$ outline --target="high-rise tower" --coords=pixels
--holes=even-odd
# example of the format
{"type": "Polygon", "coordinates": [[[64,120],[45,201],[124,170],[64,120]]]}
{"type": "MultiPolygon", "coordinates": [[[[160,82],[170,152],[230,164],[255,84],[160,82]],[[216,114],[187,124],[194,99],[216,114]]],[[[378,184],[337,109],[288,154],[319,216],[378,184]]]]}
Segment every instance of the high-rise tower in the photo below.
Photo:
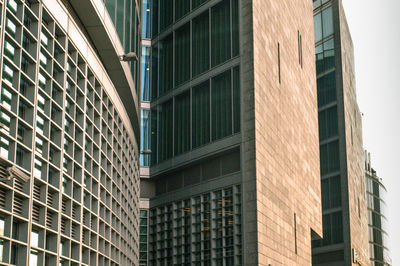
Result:
{"type": "Polygon", "coordinates": [[[361,124],[361,115],[357,104],[354,71],[353,46],[343,8],[340,0],[313,0],[314,10],[314,26],[318,97],[319,131],[321,167],[321,185],[323,220],[323,239],[313,242],[313,265],[350,265],[354,263],[369,264],[366,199],[365,192],[365,179],[361,124]]]}
{"type": "Polygon", "coordinates": [[[308,0],[291,1],[195,0],[151,0],[151,84],[148,91],[150,102],[144,104],[150,111],[148,139],[150,150],[143,155],[144,160],[151,150],[150,167],[142,167],[141,194],[143,211],[143,232],[149,230],[148,247],[143,240],[143,249],[148,249],[147,264],[152,265],[179,264],[192,265],[309,265],[311,261],[311,239],[316,239],[322,233],[318,140],[317,96],[315,71],[312,3],[308,0]]]}
{"type": "MultiPolygon", "coordinates": [[[[140,16],[137,1],[125,0],[84,0],[0,0],[0,45],[1,49],[0,134],[1,176],[7,178],[7,168],[11,167],[12,175],[10,180],[2,179],[0,183],[0,265],[138,265],[139,170],[139,155],[138,144],[139,134],[137,88],[138,74],[137,61],[120,61],[120,56],[137,52],[140,39],[140,16]],[[15,175],[25,176],[28,180],[18,179],[15,175]]],[[[123,56],[123,60],[135,58],[123,56]]]]}

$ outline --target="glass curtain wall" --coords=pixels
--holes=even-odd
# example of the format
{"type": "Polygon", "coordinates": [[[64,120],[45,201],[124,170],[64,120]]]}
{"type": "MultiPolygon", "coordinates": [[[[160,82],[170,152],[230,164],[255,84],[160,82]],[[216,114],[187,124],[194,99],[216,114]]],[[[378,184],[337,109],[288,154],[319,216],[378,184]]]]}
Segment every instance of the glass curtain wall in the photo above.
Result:
{"type": "Polygon", "coordinates": [[[320,162],[321,176],[321,190],[323,214],[323,227],[324,239],[313,241],[313,247],[317,247],[335,244],[343,242],[343,232],[342,211],[340,210],[332,213],[332,209],[341,208],[341,187],[340,164],[340,147],[339,142],[337,98],[334,41],[334,29],[332,11],[332,7],[327,0],[314,0],[314,30],[316,51],[317,89],[319,113],[320,162]]]}
{"type": "Polygon", "coordinates": [[[222,68],[221,72],[211,75],[206,73],[210,70],[225,63],[239,55],[239,31],[238,0],[232,0],[222,1],[213,6],[204,9],[202,13],[194,17],[186,16],[193,10],[201,6],[208,1],[196,0],[186,1],[180,0],[170,1],[153,0],[152,5],[152,34],[153,42],[151,50],[151,93],[150,97],[152,101],[151,146],[153,155],[152,164],[156,164],[206,144],[240,132],[240,71],[238,66],[222,68]],[[199,79],[193,87],[187,84],[189,80],[199,79]],[[182,91],[177,95],[172,95],[171,91],[177,88],[182,91]],[[180,27],[171,27],[177,20],[181,21],[180,27]],[[162,103],[154,104],[161,99],[162,103]]]}
{"type": "MultiPolygon", "coordinates": [[[[161,1],[160,4],[153,4],[153,9],[162,5],[164,11],[160,11],[160,22],[157,21],[153,11],[153,23],[159,23],[161,31],[171,32],[168,36],[162,35],[160,40],[153,45],[152,54],[152,100],[158,97],[191,79],[198,76],[210,69],[223,63],[239,54],[238,9],[238,4],[237,0],[221,2],[186,23],[174,31],[162,25],[170,21],[172,17],[167,19],[167,15],[163,15],[169,7],[167,6],[170,1],[161,1]]],[[[153,33],[159,27],[153,24],[153,33]]]]}

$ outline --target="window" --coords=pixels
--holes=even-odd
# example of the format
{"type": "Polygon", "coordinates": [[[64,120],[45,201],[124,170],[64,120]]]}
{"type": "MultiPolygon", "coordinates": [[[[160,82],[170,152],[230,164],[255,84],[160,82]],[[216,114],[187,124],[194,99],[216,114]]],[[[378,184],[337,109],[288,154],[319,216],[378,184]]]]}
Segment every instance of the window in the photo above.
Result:
{"type": "Polygon", "coordinates": [[[152,19],[151,28],[152,28],[151,32],[151,36],[154,37],[158,34],[158,26],[159,22],[158,18],[159,18],[158,0],[153,0],[152,2],[151,0],[152,9],[151,7],[152,13],[152,19]]]}
{"type": "Polygon", "coordinates": [[[236,133],[240,132],[240,111],[241,107],[240,100],[241,99],[240,94],[240,71],[239,67],[235,67],[233,70],[233,105],[234,133],[236,133]]]}
{"type": "Polygon", "coordinates": [[[160,149],[159,154],[159,158],[160,162],[172,157],[173,139],[173,117],[172,100],[168,100],[170,101],[166,102],[159,106],[159,126],[160,124],[159,133],[159,147],[160,149]]]}
{"type": "Polygon", "coordinates": [[[10,110],[11,110],[12,97],[12,93],[11,93],[9,88],[5,87],[3,83],[2,89],[1,87],[0,102],[2,105],[10,110]]]}
{"type": "Polygon", "coordinates": [[[329,103],[336,101],[336,72],[334,71],[317,79],[317,87],[318,103],[318,107],[320,107],[329,103]]]}
{"type": "Polygon", "coordinates": [[[315,49],[316,49],[316,63],[317,75],[321,74],[323,72],[331,69],[335,67],[335,61],[334,42],[334,38],[332,38],[322,44],[318,45],[315,49]]]}
{"type": "Polygon", "coordinates": [[[156,43],[151,49],[151,99],[154,99],[158,97],[158,58],[159,60],[158,47],[156,43]]]}
{"type": "Polygon", "coordinates": [[[31,250],[30,255],[30,266],[37,266],[38,264],[38,252],[35,250],[31,250]]]}
{"type": "Polygon", "coordinates": [[[8,158],[9,152],[8,153],[10,143],[8,139],[2,136],[0,138],[0,155],[5,158],[8,158]]]}
{"type": "Polygon", "coordinates": [[[116,5],[115,1],[117,0],[105,0],[105,4],[109,15],[113,23],[115,23],[115,9],[116,5]]]}
{"type": "Polygon", "coordinates": [[[332,7],[328,7],[321,12],[315,15],[314,16],[314,33],[315,41],[316,43],[329,36],[333,34],[333,22],[332,7]]]}
{"type": "Polygon", "coordinates": [[[116,29],[120,40],[122,44],[123,43],[124,31],[124,0],[117,0],[117,10],[116,25],[116,29]]]}
{"type": "Polygon", "coordinates": [[[320,150],[321,170],[321,175],[323,175],[334,172],[339,170],[340,166],[339,161],[339,141],[334,141],[320,146],[320,150]]]}
{"type": "Polygon", "coordinates": [[[178,20],[187,14],[190,10],[190,0],[175,0],[175,20],[178,20]]]}
{"type": "Polygon", "coordinates": [[[190,25],[188,22],[187,24],[178,29],[175,34],[175,85],[177,86],[188,80],[190,77],[190,25]]]}
{"type": "Polygon", "coordinates": [[[208,12],[204,12],[204,13],[193,20],[192,27],[193,31],[192,50],[192,59],[193,77],[209,69],[210,60],[209,55],[210,51],[209,42],[209,17],[208,12]]]}
{"type": "Polygon", "coordinates": [[[337,108],[338,107],[334,106],[333,107],[323,110],[319,112],[319,135],[320,141],[325,140],[332,137],[337,136],[338,132],[338,121],[337,108]]]}
{"type": "MultiPolygon", "coordinates": [[[[166,28],[173,23],[173,0],[160,0],[160,31],[164,30],[166,28]]],[[[156,1],[158,0],[154,0],[156,1]]]]}
{"type": "Polygon", "coordinates": [[[335,176],[325,179],[324,178],[321,182],[322,207],[323,209],[324,210],[341,206],[341,187],[340,176],[335,176]]]}
{"type": "Polygon", "coordinates": [[[199,6],[208,1],[209,0],[192,0],[192,5],[193,9],[197,8],[199,6]]]}
{"type": "Polygon", "coordinates": [[[141,100],[144,101],[150,101],[150,47],[143,46],[142,49],[142,57],[141,68],[142,66],[141,73],[142,77],[141,80],[142,84],[141,85],[141,100]]]}
{"type": "MultiPolygon", "coordinates": [[[[5,221],[3,217],[0,217],[0,236],[4,236],[5,222],[5,221]]],[[[0,254],[2,254],[1,252],[0,254]]]]}
{"type": "Polygon", "coordinates": [[[212,54],[211,61],[213,67],[225,61],[231,57],[230,20],[230,1],[223,1],[211,9],[211,48],[212,54]]]}
{"type": "Polygon", "coordinates": [[[152,164],[156,164],[157,162],[157,149],[158,145],[157,138],[158,140],[157,133],[158,126],[157,121],[158,121],[157,116],[157,109],[152,109],[151,112],[151,148],[153,156],[151,156],[151,160],[152,164]]]}
{"type": "Polygon", "coordinates": [[[205,144],[210,141],[210,92],[209,83],[208,81],[198,86],[193,88],[192,103],[192,126],[193,130],[192,139],[192,144],[193,148],[195,148],[205,144]]]}
{"type": "Polygon", "coordinates": [[[190,148],[190,107],[190,91],[182,94],[176,97],[175,98],[175,112],[174,110],[175,118],[175,123],[174,127],[175,131],[175,141],[174,139],[175,147],[175,155],[178,155],[189,150],[190,148]]]}
{"type": "MultiPolygon", "coordinates": [[[[141,151],[148,150],[150,149],[150,134],[149,136],[150,130],[150,110],[147,110],[143,109],[141,115],[141,136],[140,140],[141,144],[140,146],[141,151]]],[[[149,166],[149,162],[150,156],[149,154],[141,154],[140,157],[140,164],[143,166],[149,166]]]]}
{"type": "MultiPolygon", "coordinates": [[[[142,21],[142,38],[149,39],[150,37],[150,25],[151,19],[150,4],[150,0],[143,0],[143,4],[142,21]]],[[[152,1],[155,2],[157,1],[152,1]]]]}
{"type": "Polygon", "coordinates": [[[160,43],[160,82],[159,95],[161,95],[166,92],[172,89],[173,87],[173,39],[172,34],[163,39],[160,43]]]}
{"type": "Polygon", "coordinates": [[[229,70],[212,79],[212,88],[211,92],[212,106],[212,141],[216,140],[232,134],[232,107],[231,80],[231,71],[229,70]]]}
{"type": "Polygon", "coordinates": [[[33,246],[38,247],[39,245],[39,233],[37,231],[33,230],[31,232],[31,246],[33,246]]]}

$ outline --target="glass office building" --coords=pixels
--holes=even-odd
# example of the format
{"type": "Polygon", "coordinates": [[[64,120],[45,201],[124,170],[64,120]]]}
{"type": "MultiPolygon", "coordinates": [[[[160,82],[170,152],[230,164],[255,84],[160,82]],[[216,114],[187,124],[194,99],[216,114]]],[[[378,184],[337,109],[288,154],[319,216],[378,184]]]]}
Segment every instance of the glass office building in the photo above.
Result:
{"type": "MultiPolygon", "coordinates": [[[[314,195],[319,195],[320,181],[318,169],[317,116],[315,109],[317,105],[314,61],[309,49],[301,50],[298,35],[303,34],[304,47],[312,47],[312,3],[306,0],[299,11],[297,4],[284,8],[281,1],[201,0],[148,0],[143,2],[141,86],[141,195],[141,222],[140,265],[255,265],[259,263],[310,264],[312,256],[303,251],[311,249],[311,238],[317,238],[321,232],[320,201],[319,196],[301,195],[302,203],[293,207],[285,191],[293,191],[292,196],[297,197],[298,186],[307,185],[314,195]],[[302,136],[293,133],[287,120],[279,120],[282,116],[294,118],[301,114],[280,107],[263,94],[274,95],[281,94],[278,89],[285,95],[295,95],[307,104],[301,108],[309,120],[301,126],[302,136]],[[291,20],[267,22],[265,12],[272,16],[278,12],[272,6],[279,6],[279,12],[287,12],[299,18],[308,13],[309,18],[302,26],[291,20]],[[305,157],[295,159],[295,153],[262,158],[270,150],[284,150],[289,147],[299,150],[305,157]],[[278,255],[268,243],[288,243],[278,255]],[[281,46],[282,55],[293,47],[299,47],[298,53],[289,53],[281,58],[276,53],[281,46]],[[310,158],[307,170],[293,162],[310,158]],[[283,33],[285,28],[292,28],[296,38],[288,38],[283,33]],[[292,170],[298,173],[299,185],[290,178],[292,170]],[[276,76],[282,59],[282,83],[276,76]],[[299,58],[310,58],[307,64],[299,63],[299,58]],[[310,143],[307,149],[300,148],[302,141],[310,143]],[[298,86],[304,87],[305,94],[293,89],[298,86]],[[279,205],[283,212],[275,213],[272,209],[279,205]],[[256,185],[274,190],[256,190],[256,185]],[[265,171],[273,165],[277,171],[265,171]],[[293,79],[284,75],[293,72],[293,79]]],[[[286,98],[285,103],[295,109],[300,108],[298,100],[286,98]]]]}
{"type": "Polygon", "coordinates": [[[386,217],[387,213],[387,206],[385,200],[387,193],[386,187],[382,184],[382,179],[377,176],[376,172],[371,165],[371,155],[366,150],[365,155],[366,193],[367,193],[369,237],[370,265],[373,266],[386,266],[391,265],[390,255],[388,246],[388,238],[389,236],[387,232],[388,228],[388,222],[386,217]]]}
{"type": "Polygon", "coordinates": [[[361,116],[357,104],[354,73],[353,47],[344,12],[340,0],[313,0],[315,55],[317,82],[320,155],[321,189],[323,220],[323,239],[313,241],[313,265],[349,265],[353,263],[368,264],[367,227],[366,212],[365,183],[363,168],[363,149],[361,129],[361,116]],[[358,257],[353,255],[358,253],[358,257]]]}
{"type": "Polygon", "coordinates": [[[26,182],[17,178],[0,180],[0,265],[138,265],[139,215],[139,120],[136,87],[138,76],[137,62],[120,62],[118,56],[138,49],[140,18],[134,0],[98,2],[95,6],[91,1],[25,0],[0,0],[1,87],[0,92],[0,154],[10,167],[14,167],[30,178],[26,182]]]}

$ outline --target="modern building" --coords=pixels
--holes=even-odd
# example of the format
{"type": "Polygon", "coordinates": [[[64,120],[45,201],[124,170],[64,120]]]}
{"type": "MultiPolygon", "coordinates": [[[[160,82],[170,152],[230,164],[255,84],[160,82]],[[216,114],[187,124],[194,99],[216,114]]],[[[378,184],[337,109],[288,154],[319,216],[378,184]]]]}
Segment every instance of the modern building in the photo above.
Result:
{"type": "MultiPolygon", "coordinates": [[[[119,56],[138,51],[140,43],[140,2],[127,0],[110,1],[92,0],[0,0],[0,45],[1,49],[0,136],[1,174],[0,189],[0,265],[138,265],[139,169],[139,109],[137,88],[139,70],[137,61],[121,61],[119,56]],[[9,168],[13,174],[10,179],[7,173],[9,168]],[[12,177],[24,176],[27,180],[12,177]]],[[[134,59],[128,56],[121,57],[125,60],[134,59]]]]}
{"type": "Polygon", "coordinates": [[[388,245],[387,221],[386,214],[387,207],[385,201],[387,191],[385,187],[382,183],[382,179],[377,176],[376,172],[371,165],[371,155],[365,151],[365,169],[368,215],[369,237],[370,265],[373,266],[384,266],[391,265],[391,262],[388,245]]]}
{"type": "Polygon", "coordinates": [[[314,12],[314,26],[318,98],[319,130],[321,170],[321,184],[323,223],[323,240],[313,241],[313,265],[369,265],[367,209],[366,205],[364,159],[363,154],[361,115],[357,104],[354,71],[353,47],[341,0],[313,0],[314,12]]]}
{"type": "MultiPolygon", "coordinates": [[[[143,5],[143,12],[152,14],[143,20],[143,26],[151,24],[150,39],[143,40],[143,59],[150,52],[151,61],[150,76],[142,72],[142,114],[141,205],[142,211],[141,228],[142,236],[140,265],[311,265],[311,240],[322,236],[322,216],[321,212],[317,98],[315,69],[312,2],[308,0],[286,1],[279,0],[261,1],[226,0],[153,0],[143,5]]],[[[141,69],[148,69],[145,62],[141,69]]]]}

